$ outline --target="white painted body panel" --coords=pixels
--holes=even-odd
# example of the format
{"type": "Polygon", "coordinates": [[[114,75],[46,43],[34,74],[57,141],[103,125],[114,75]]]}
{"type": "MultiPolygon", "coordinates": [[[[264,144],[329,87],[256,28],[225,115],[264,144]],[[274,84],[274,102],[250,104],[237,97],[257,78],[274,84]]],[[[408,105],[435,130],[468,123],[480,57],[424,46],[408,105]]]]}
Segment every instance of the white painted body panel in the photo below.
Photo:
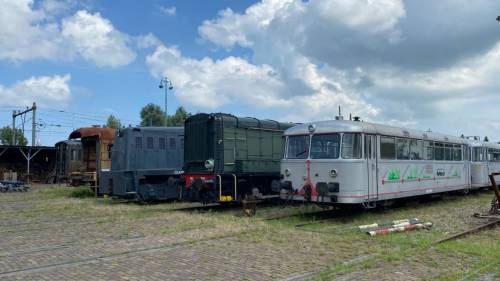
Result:
{"type": "MultiPolygon", "coordinates": [[[[319,182],[339,184],[339,192],[331,196],[318,196],[312,194],[311,201],[330,203],[348,204],[367,203],[386,200],[481,187],[490,185],[488,174],[495,172],[500,172],[500,162],[471,162],[468,148],[463,154],[463,161],[409,160],[388,160],[380,159],[380,135],[412,138],[464,145],[472,147],[477,146],[500,149],[500,144],[486,143],[440,134],[361,122],[347,121],[323,121],[296,126],[285,131],[285,136],[306,135],[353,132],[365,135],[376,135],[377,152],[376,159],[370,159],[364,155],[362,159],[330,159],[326,160],[312,159],[283,159],[281,163],[281,172],[284,176],[283,181],[291,182],[292,193],[287,195],[287,199],[306,200],[303,187],[308,184],[315,185],[319,182]],[[330,173],[333,168],[337,171],[337,177],[332,177],[330,173]],[[315,126],[311,132],[311,125],[315,126]]],[[[365,137],[363,137],[363,149],[365,146],[365,137]]]]}

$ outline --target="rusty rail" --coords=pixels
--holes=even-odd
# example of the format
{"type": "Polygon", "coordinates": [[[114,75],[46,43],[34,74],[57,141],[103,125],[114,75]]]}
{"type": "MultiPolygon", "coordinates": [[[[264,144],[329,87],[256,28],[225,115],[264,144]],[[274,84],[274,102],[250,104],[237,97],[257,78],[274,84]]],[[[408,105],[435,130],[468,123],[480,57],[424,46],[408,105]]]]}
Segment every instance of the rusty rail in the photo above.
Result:
{"type": "Polygon", "coordinates": [[[487,223],[468,230],[452,235],[453,236],[446,237],[435,242],[435,244],[438,244],[443,242],[452,240],[460,238],[466,236],[470,234],[476,233],[485,229],[494,227],[498,224],[500,224],[500,219],[496,219],[498,220],[491,221],[487,223]]]}

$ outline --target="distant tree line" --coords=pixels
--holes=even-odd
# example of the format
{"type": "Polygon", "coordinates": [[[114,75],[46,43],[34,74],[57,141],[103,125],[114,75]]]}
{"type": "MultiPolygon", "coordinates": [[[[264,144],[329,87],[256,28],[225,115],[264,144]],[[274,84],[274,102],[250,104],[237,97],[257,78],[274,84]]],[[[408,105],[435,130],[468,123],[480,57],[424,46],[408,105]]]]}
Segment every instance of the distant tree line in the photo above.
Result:
{"type": "MultiPolygon", "coordinates": [[[[176,110],[174,115],[169,115],[167,119],[165,116],[165,113],[160,106],[152,103],[149,103],[141,109],[140,114],[141,121],[140,126],[155,126],[159,127],[168,126],[184,126],[184,121],[192,115],[191,113],[187,112],[183,106],[179,106],[176,110]]],[[[104,127],[117,129],[122,127],[121,120],[110,114],[104,127]]]]}
{"type": "Polygon", "coordinates": [[[18,145],[23,146],[27,145],[28,142],[24,134],[22,129],[16,129],[15,143],[12,142],[12,138],[14,130],[10,126],[6,126],[0,129],[0,143],[3,145],[18,145]]]}

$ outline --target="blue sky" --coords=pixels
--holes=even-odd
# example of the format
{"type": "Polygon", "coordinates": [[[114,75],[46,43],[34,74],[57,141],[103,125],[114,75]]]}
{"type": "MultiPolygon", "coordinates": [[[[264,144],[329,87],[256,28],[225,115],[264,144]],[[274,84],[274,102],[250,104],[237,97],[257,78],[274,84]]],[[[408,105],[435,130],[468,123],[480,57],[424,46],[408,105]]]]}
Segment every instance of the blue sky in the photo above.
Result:
{"type": "Polygon", "coordinates": [[[73,128],[104,123],[107,116],[114,113],[126,125],[139,123],[139,109],[150,101],[163,106],[163,92],[157,88],[160,78],[166,74],[173,82],[175,90],[169,97],[169,113],[181,104],[192,112],[220,112],[298,122],[332,119],[341,105],[345,114],[360,115],[364,120],[453,134],[489,136],[492,140],[500,140],[500,123],[497,116],[500,63],[500,24],[494,20],[500,11],[499,1],[414,1],[390,0],[370,1],[358,0],[348,1],[334,0],[312,1],[276,0],[250,1],[116,1],[0,0],[0,126],[10,125],[12,110],[25,107],[35,101],[39,104],[40,142],[47,146],[65,138],[73,128]]]}

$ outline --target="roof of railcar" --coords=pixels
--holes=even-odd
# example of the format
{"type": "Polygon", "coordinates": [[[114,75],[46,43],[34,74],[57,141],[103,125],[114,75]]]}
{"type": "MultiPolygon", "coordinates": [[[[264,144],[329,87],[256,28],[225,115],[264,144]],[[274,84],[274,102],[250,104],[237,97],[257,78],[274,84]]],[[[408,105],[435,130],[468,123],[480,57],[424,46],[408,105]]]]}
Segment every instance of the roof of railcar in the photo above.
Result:
{"type": "Polygon", "coordinates": [[[111,128],[89,127],[85,127],[87,128],[80,128],[74,131],[69,135],[69,139],[76,139],[80,138],[81,139],[89,137],[97,137],[102,140],[109,141],[113,141],[115,137],[115,129],[111,128]]]}
{"type": "Polygon", "coordinates": [[[284,135],[300,135],[309,134],[309,129],[311,125],[314,126],[314,134],[321,134],[337,132],[359,132],[392,136],[430,140],[437,141],[458,143],[462,144],[466,144],[470,143],[466,139],[454,136],[437,133],[404,128],[366,122],[342,120],[330,120],[326,121],[321,121],[306,123],[287,129],[284,133],[284,135]]]}

